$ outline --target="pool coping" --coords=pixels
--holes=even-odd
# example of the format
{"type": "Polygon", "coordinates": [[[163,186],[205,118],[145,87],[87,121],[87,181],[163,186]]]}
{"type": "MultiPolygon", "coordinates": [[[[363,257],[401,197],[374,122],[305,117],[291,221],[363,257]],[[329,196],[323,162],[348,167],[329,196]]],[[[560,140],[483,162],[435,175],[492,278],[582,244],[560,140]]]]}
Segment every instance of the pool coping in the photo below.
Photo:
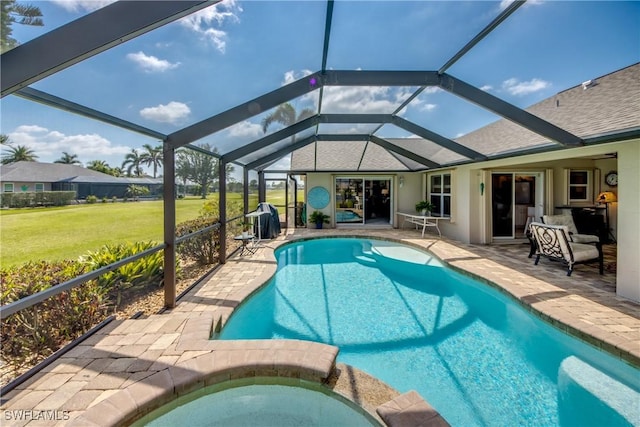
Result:
{"type": "MultiPolygon", "coordinates": [[[[140,390],[161,388],[160,397],[171,400],[176,392],[183,393],[191,387],[199,387],[198,382],[187,384],[185,378],[194,376],[184,367],[204,362],[188,362],[210,353],[216,363],[229,363],[229,367],[238,370],[221,373],[223,380],[227,376],[250,375],[251,369],[244,366],[261,358],[263,349],[250,342],[250,349],[258,352],[247,356],[241,342],[229,341],[224,344],[208,339],[223,326],[236,307],[272,279],[277,267],[274,251],[283,245],[322,237],[351,237],[392,241],[427,250],[444,263],[497,289],[535,315],[576,337],[588,342],[629,363],[640,367],[640,315],[635,315],[640,305],[620,298],[609,292],[579,282],[587,278],[577,270],[569,282],[558,266],[550,266],[551,274],[544,267],[528,268],[521,261],[511,262],[482,246],[420,236],[419,232],[403,230],[301,230],[297,229],[272,240],[263,241],[259,250],[248,256],[234,256],[212,274],[192,288],[175,308],[146,318],[116,320],[48,366],[3,397],[2,410],[33,410],[35,414],[60,410],[66,418],[61,420],[22,422],[15,425],[85,425],[79,421],[99,412],[99,425],[106,425],[106,414],[112,411],[113,403],[98,406],[137,383],[140,390]],[[223,362],[231,353],[241,357],[244,364],[234,361],[223,362]],[[179,366],[175,378],[168,371],[172,366],[179,366]]],[[[344,392],[377,419],[394,422],[385,411],[389,407],[395,410],[395,420],[403,425],[410,420],[399,415],[404,412],[407,416],[421,405],[425,419],[430,413],[428,403],[416,405],[411,394],[390,394],[373,404],[361,400],[370,390],[366,380],[347,385],[344,392]]],[[[330,385],[336,371],[343,371],[342,380],[349,377],[350,366],[342,369],[333,357],[332,370],[328,380],[317,380],[330,385]]],[[[316,362],[302,360],[308,376],[316,362]]],[[[433,420],[433,425],[447,425],[441,417],[433,420]]]]}

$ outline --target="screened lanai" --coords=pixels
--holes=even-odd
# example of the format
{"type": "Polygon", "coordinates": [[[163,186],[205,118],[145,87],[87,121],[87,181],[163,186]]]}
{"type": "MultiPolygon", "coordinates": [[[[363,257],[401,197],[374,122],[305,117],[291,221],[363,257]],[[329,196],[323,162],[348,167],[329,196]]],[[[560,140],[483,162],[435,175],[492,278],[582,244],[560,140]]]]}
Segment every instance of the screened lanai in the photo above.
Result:
{"type": "MultiPolygon", "coordinates": [[[[116,138],[140,144],[162,140],[164,148],[165,266],[175,265],[175,150],[185,146],[212,155],[220,160],[220,222],[225,224],[225,165],[232,164],[243,172],[246,211],[248,173],[371,172],[414,172],[638,137],[638,127],[619,132],[620,124],[611,124],[594,135],[554,124],[553,115],[535,115],[526,109],[545,98],[531,88],[542,87],[555,93],[615,70],[637,62],[636,35],[620,22],[634,19],[618,2],[554,2],[542,8],[538,2],[441,2],[289,1],[283,2],[183,1],[120,1],[80,12],[77,19],[56,21],[42,34],[32,33],[21,44],[1,55],[3,128],[11,126],[22,115],[52,115],[72,113],[81,117],[84,128],[106,129],[116,138]],[[494,122],[519,135],[512,145],[504,145],[474,132],[494,122]],[[625,57],[604,48],[587,57],[580,50],[590,46],[589,39],[604,38],[631,48],[625,57]],[[574,20],[575,7],[593,10],[579,25],[589,31],[569,34],[563,30],[574,20]],[[546,28],[531,27],[532,17],[546,16],[546,28]],[[196,55],[187,45],[203,42],[196,55]],[[150,70],[166,70],[159,77],[150,70]],[[537,75],[526,72],[535,67],[537,75]],[[580,70],[568,75],[566,69],[580,70]],[[291,106],[283,113],[282,104],[291,106]]],[[[166,272],[167,306],[175,305],[174,274],[169,267],[166,272]]],[[[221,251],[224,255],[225,229],[222,225],[221,251]]]]}

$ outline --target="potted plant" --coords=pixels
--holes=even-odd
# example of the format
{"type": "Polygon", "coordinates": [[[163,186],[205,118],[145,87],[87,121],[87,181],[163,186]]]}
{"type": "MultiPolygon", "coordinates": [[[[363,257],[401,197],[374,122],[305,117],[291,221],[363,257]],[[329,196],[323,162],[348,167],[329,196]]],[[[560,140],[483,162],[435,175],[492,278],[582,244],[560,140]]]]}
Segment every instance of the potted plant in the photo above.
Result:
{"type": "Polygon", "coordinates": [[[421,214],[425,216],[433,210],[435,206],[431,202],[424,200],[423,201],[419,201],[415,206],[416,211],[421,213],[421,214]]]}
{"type": "Polygon", "coordinates": [[[330,217],[322,212],[317,210],[312,213],[309,218],[309,222],[317,224],[316,225],[316,229],[321,229],[323,225],[323,223],[329,223],[329,221],[330,217]]]}
{"type": "Polygon", "coordinates": [[[242,234],[243,238],[248,238],[249,236],[249,232],[251,225],[251,223],[249,222],[243,222],[242,225],[242,234]]]}

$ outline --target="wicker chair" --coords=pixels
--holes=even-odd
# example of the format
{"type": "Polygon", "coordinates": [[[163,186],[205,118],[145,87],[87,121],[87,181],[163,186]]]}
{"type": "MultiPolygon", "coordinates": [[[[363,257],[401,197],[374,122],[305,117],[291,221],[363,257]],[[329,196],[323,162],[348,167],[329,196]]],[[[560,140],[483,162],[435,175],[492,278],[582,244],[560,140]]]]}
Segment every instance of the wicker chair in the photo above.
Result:
{"type": "Polygon", "coordinates": [[[603,275],[603,255],[601,247],[598,241],[597,244],[581,243],[571,241],[569,231],[566,225],[551,225],[534,222],[530,224],[530,229],[536,245],[536,254],[535,265],[538,265],[541,255],[550,259],[563,262],[568,266],[567,276],[571,275],[575,264],[595,261],[599,261],[599,273],[603,275]]]}

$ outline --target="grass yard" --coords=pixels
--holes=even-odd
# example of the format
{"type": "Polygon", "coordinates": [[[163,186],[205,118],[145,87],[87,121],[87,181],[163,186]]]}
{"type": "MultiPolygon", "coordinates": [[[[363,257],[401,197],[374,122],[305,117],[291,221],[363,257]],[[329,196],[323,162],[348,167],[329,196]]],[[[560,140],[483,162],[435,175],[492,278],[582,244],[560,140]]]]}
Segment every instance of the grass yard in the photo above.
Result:
{"type": "MultiPolygon", "coordinates": [[[[84,204],[64,207],[6,210],[0,211],[0,267],[7,267],[34,260],[51,260],[74,259],[90,250],[95,250],[106,244],[140,241],[163,242],[163,200],[153,201],[84,204]]],[[[205,201],[195,196],[176,200],[176,222],[180,223],[195,218],[199,215],[205,201]]],[[[266,199],[273,204],[284,204],[284,191],[268,190],[266,199]]],[[[241,201],[243,196],[239,193],[228,193],[229,201],[241,201]]],[[[255,209],[258,197],[251,195],[250,200],[250,210],[255,209]]],[[[212,194],[209,199],[217,198],[217,194],[212,194]]]]}

